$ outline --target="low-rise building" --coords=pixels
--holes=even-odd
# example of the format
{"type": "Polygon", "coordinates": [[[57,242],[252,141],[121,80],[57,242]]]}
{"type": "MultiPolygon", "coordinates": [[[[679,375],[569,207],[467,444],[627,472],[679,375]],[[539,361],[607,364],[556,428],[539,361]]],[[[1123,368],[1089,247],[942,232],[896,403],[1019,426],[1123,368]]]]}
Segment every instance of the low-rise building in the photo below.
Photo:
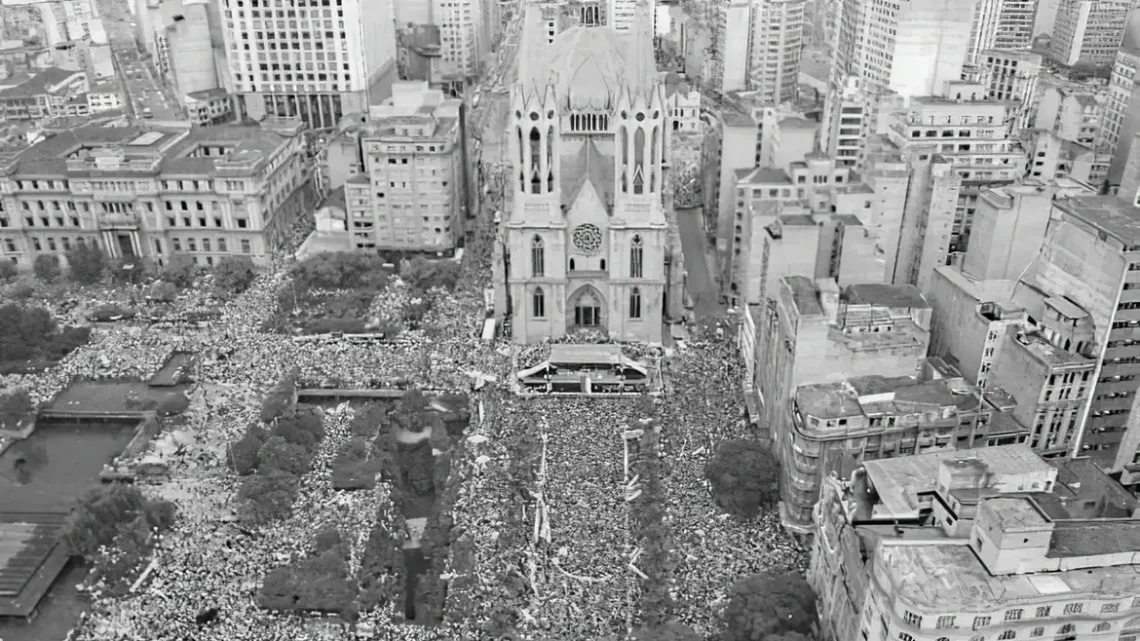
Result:
{"type": "Polygon", "coordinates": [[[215,125],[230,121],[234,118],[233,96],[223,89],[211,89],[188,93],[185,97],[185,111],[190,122],[195,125],[215,125]]]}
{"type": "Polygon", "coordinates": [[[150,258],[161,264],[175,253],[188,254],[197,264],[208,265],[227,255],[244,255],[263,263],[273,254],[291,248],[297,218],[312,211],[314,200],[310,190],[300,121],[268,119],[258,127],[195,128],[188,126],[114,127],[83,127],[48,135],[30,147],[7,154],[0,161],[0,258],[28,269],[39,254],[62,254],[76,242],[96,242],[110,258],[150,258]]]}
{"type": "Polygon", "coordinates": [[[35,120],[68,115],[68,106],[74,97],[86,92],[88,84],[84,72],[53,68],[49,68],[40,72],[25,82],[0,90],[0,120],[35,120]]]}
{"type": "Polygon", "coordinates": [[[1140,569],[1135,552],[1140,546],[1140,523],[1137,500],[1086,459],[1046,461],[1021,444],[866,461],[849,482],[827,477],[814,515],[818,524],[808,577],[819,598],[822,638],[828,641],[860,639],[898,639],[920,641],[943,639],[1126,639],[1136,637],[1140,623],[1140,569]]]}

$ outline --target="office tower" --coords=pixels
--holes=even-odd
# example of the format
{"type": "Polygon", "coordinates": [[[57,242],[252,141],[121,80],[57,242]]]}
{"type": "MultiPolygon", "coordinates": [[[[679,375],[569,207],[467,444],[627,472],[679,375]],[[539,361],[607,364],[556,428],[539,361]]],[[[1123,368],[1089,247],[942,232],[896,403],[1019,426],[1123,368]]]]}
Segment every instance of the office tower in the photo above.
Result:
{"type": "Polygon", "coordinates": [[[749,43],[750,50],[747,89],[756,92],[757,98],[768,104],[778,104],[796,99],[799,77],[805,2],[801,0],[756,0],[751,3],[749,43]]]}
{"type": "Polygon", "coordinates": [[[490,44],[484,31],[486,17],[483,4],[495,0],[432,0],[431,22],[439,27],[441,44],[440,53],[440,64],[442,75],[460,78],[472,78],[478,75],[484,58],[488,52],[490,44]]]}
{"type": "Polygon", "coordinates": [[[1085,459],[1045,461],[1022,444],[867,461],[856,465],[850,481],[826,478],[814,516],[818,525],[807,578],[818,596],[822,639],[829,641],[860,639],[898,639],[920,641],[954,638],[1015,639],[1126,639],[1135,634],[1140,606],[1140,568],[1133,553],[1138,545],[1137,499],[1085,459]]]}
{"type": "Polygon", "coordinates": [[[1121,43],[1129,15],[1135,5],[1134,0],[1061,0],[1047,54],[1060,64],[1071,65],[1081,63],[1095,66],[1111,64],[1121,43]]]}
{"type": "Polygon", "coordinates": [[[382,104],[372,106],[366,122],[360,125],[353,148],[361,150],[362,172],[345,180],[346,211],[354,248],[365,249],[446,253],[454,250],[463,233],[464,178],[462,144],[461,99],[446,99],[442,91],[428,88],[427,82],[399,82],[393,86],[393,96],[382,104]]]}
{"type": "Polygon", "coordinates": [[[1115,58],[1109,86],[1109,97],[1103,131],[1103,141],[1106,151],[1113,156],[1108,168],[1107,179],[1110,186],[1119,185],[1123,177],[1125,164],[1131,153],[1134,135],[1140,131],[1140,12],[1134,12],[1129,18],[1126,30],[1115,58]]]}
{"type": "Polygon", "coordinates": [[[663,79],[656,74],[649,3],[638,3],[632,32],[579,26],[561,32],[549,44],[541,6],[526,5],[520,45],[518,79],[511,93],[510,141],[517,146],[511,157],[512,207],[502,224],[507,251],[507,284],[514,312],[511,324],[515,342],[537,342],[585,329],[625,340],[660,341],[663,318],[680,306],[681,253],[670,232],[672,213],[664,209],[664,130],[670,126],[663,79]]]}
{"type": "Polygon", "coordinates": [[[868,89],[888,89],[904,96],[928,96],[937,93],[946,81],[959,80],[967,58],[976,0],[926,0],[875,2],[868,0],[843,0],[837,7],[834,40],[829,47],[834,68],[833,85],[838,92],[846,86],[846,77],[862,78],[868,89]]]}
{"type": "Polygon", "coordinates": [[[160,264],[174,253],[185,254],[204,267],[228,255],[245,255],[258,262],[267,262],[272,254],[288,248],[297,216],[311,211],[315,203],[304,170],[302,126],[299,121],[268,119],[258,127],[170,127],[80,128],[46,138],[10,160],[4,192],[9,200],[0,215],[0,251],[2,258],[29,270],[38,254],[62,254],[79,242],[94,242],[111,258],[149,258],[160,264]]]}
{"type": "Polygon", "coordinates": [[[753,0],[727,0],[726,4],[719,4],[721,21],[713,27],[718,30],[717,40],[720,46],[717,70],[720,80],[713,85],[722,93],[745,90],[749,87],[751,59],[749,44],[752,38],[751,32],[753,0]]]}
{"type": "Polygon", "coordinates": [[[967,65],[974,65],[978,63],[986,49],[1018,50],[1031,48],[1036,4],[1035,0],[978,0],[974,15],[974,19],[966,61],[967,65]]]}
{"type": "Polygon", "coordinates": [[[389,98],[396,71],[396,42],[390,0],[365,4],[359,0],[302,0],[289,6],[262,6],[238,0],[223,0],[225,15],[225,40],[235,92],[241,97],[246,114],[256,120],[268,115],[299,117],[312,128],[334,128],[344,114],[366,112],[369,105],[389,98]]]}

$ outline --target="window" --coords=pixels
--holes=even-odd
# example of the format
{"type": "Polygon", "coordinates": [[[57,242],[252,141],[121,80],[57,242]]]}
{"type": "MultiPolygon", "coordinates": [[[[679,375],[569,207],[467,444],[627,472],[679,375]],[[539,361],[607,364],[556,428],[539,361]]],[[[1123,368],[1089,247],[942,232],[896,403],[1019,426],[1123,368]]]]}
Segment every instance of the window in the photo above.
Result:
{"type": "Polygon", "coordinates": [[[1036,618],[1042,618],[1050,616],[1051,606],[1041,606],[1036,608],[1036,618]]]}
{"type": "Polygon", "coordinates": [[[227,244],[225,238],[218,238],[218,252],[227,252],[227,244]]]}
{"type": "Polygon", "coordinates": [[[634,235],[631,245],[630,272],[630,278],[643,278],[643,243],[640,235],[634,235]]]}
{"type": "Polygon", "coordinates": [[[544,264],[545,260],[544,249],[544,242],[541,237],[535,235],[532,239],[531,247],[532,277],[543,277],[545,274],[544,264]]]}
{"type": "MultiPolygon", "coordinates": [[[[640,319],[642,312],[642,299],[640,289],[635,287],[631,290],[630,297],[630,319],[640,319]]],[[[920,616],[918,620],[922,620],[920,616]]]]}
{"type": "Polygon", "coordinates": [[[1071,634],[1075,629],[1074,624],[1068,623],[1060,627],[1058,631],[1059,635],[1071,634]]]}
{"type": "Polygon", "coordinates": [[[900,641],[914,641],[913,637],[907,633],[905,632],[901,632],[900,631],[899,636],[900,641]]]}
{"type": "Polygon", "coordinates": [[[1031,637],[1039,637],[1044,635],[1044,627],[1035,627],[1030,634],[1031,637]]]}
{"type": "Polygon", "coordinates": [[[1005,630],[998,637],[999,641],[1002,641],[1014,639],[1016,636],[1016,632],[1012,630],[1005,630]]]}
{"type": "Polygon", "coordinates": [[[544,292],[541,287],[536,287],[532,296],[532,316],[535,318],[545,318],[545,301],[544,292]]]}
{"type": "Polygon", "coordinates": [[[936,627],[939,629],[949,629],[954,627],[955,620],[955,616],[940,616],[937,620],[936,627]]]}
{"type": "Polygon", "coordinates": [[[1108,622],[1100,622],[1093,628],[1093,632],[1102,632],[1107,631],[1111,628],[1111,624],[1108,622]]]}
{"type": "Polygon", "coordinates": [[[241,252],[247,254],[251,253],[251,243],[249,239],[241,239],[241,252]]]}
{"type": "Polygon", "coordinates": [[[1120,605],[1119,603],[1103,604],[1101,608],[1101,613],[1114,613],[1119,611],[1120,605]]]}
{"type": "Polygon", "coordinates": [[[975,630],[981,627],[988,626],[991,621],[991,617],[987,616],[978,616],[974,618],[973,627],[975,630]]]}
{"type": "Polygon", "coordinates": [[[1071,603],[1064,606],[1064,614],[1078,614],[1082,612],[1083,608],[1083,603],[1071,603]]]}
{"type": "Polygon", "coordinates": [[[176,239],[172,239],[172,246],[174,252],[181,252],[181,246],[180,239],[174,238],[176,239]]]}
{"type": "Polygon", "coordinates": [[[197,244],[195,239],[191,238],[187,240],[187,246],[189,252],[197,252],[197,244]]]}
{"type": "Polygon", "coordinates": [[[1022,619],[1023,609],[1012,609],[1007,611],[1006,611],[1004,619],[1006,621],[1013,621],[1022,619]]]}
{"type": "Polygon", "coordinates": [[[161,241],[160,239],[154,239],[153,243],[154,243],[155,254],[161,254],[163,253],[161,241]]]}

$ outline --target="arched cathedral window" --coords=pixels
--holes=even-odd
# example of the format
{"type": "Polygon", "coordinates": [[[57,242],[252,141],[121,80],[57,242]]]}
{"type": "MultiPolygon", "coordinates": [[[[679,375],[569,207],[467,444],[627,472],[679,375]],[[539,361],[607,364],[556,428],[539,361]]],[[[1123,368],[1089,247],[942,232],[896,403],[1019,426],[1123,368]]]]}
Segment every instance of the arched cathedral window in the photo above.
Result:
{"type": "Polygon", "coordinates": [[[642,299],[640,289],[635,287],[630,291],[629,308],[629,318],[634,319],[640,319],[642,316],[642,299]]]}
{"type": "Polygon", "coordinates": [[[532,316],[535,318],[545,318],[545,301],[544,292],[541,287],[536,287],[532,295],[532,316]]]}
{"type": "Polygon", "coordinates": [[[541,237],[535,235],[532,240],[531,247],[532,277],[543,277],[545,274],[545,261],[544,242],[541,237]]]}
{"type": "Polygon", "coordinates": [[[635,235],[632,240],[630,252],[630,278],[643,278],[643,243],[640,235],[635,235]]]}

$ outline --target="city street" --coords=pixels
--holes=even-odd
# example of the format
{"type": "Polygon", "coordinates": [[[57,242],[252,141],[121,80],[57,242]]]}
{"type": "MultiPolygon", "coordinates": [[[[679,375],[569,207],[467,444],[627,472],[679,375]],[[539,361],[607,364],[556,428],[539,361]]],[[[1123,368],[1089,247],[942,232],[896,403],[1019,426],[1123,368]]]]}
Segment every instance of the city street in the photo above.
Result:
{"type": "Polygon", "coordinates": [[[182,120],[182,110],[175,95],[159,78],[152,64],[141,56],[135,39],[133,17],[125,0],[95,0],[95,7],[103,22],[112,50],[117,77],[125,88],[126,100],[125,110],[129,116],[140,119],[145,113],[157,120],[182,120]]]}
{"type": "Polygon", "coordinates": [[[701,226],[701,208],[676,210],[677,217],[684,255],[685,267],[688,273],[687,287],[694,306],[694,314],[699,318],[706,318],[718,316],[723,312],[724,306],[719,303],[719,290],[714,276],[715,260],[708,248],[705,233],[701,226]]]}

